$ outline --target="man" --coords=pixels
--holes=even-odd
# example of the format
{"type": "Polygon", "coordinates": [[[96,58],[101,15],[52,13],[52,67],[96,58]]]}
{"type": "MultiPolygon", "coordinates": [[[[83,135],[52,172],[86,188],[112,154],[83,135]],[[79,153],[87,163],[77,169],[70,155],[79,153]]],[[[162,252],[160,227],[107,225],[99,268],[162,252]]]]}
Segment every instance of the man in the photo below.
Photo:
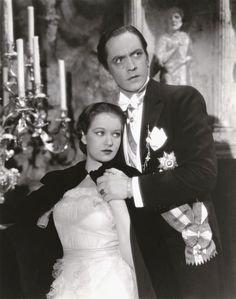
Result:
{"type": "Polygon", "coordinates": [[[135,214],[131,216],[140,249],[158,298],[204,298],[208,299],[219,298],[218,261],[219,246],[216,236],[217,228],[210,198],[210,193],[215,184],[217,172],[214,145],[203,96],[195,89],[188,86],[173,86],[161,84],[149,78],[149,62],[147,50],[147,44],[141,33],[134,26],[124,26],[106,33],[101,38],[98,45],[98,59],[113,77],[120,89],[120,93],[118,103],[128,116],[127,126],[124,133],[123,152],[126,162],[142,172],[142,176],[129,179],[122,172],[111,169],[97,181],[99,189],[105,200],[122,200],[127,198],[134,203],[137,208],[135,214]]]}

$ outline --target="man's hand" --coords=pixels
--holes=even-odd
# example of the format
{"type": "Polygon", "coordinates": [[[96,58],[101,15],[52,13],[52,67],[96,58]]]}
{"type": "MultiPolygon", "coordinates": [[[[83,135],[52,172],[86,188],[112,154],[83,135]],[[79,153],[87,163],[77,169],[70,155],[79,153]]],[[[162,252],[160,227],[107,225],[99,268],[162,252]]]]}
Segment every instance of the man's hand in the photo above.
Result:
{"type": "Polygon", "coordinates": [[[110,168],[112,169],[107,169],[103,176],[98,178],[97,181],[98,189],[104,200],[108,202],[112,200],[123,200],[130,196],[130,192],[129,187],[131,183],[131,179],[127,176],[121,171],[114,168],[110,168]]]}

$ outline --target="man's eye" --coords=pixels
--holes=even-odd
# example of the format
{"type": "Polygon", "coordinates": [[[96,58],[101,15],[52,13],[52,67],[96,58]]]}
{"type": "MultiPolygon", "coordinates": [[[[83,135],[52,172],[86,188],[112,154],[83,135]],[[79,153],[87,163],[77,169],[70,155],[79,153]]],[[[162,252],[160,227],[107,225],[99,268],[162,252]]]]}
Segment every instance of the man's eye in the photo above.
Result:
{"type": "Polygon", "coordinates": [[[115,63],[118,64],[120,64],[122,62],[122,58],[117,58],[116,60],[115,58],[115,63]]]}

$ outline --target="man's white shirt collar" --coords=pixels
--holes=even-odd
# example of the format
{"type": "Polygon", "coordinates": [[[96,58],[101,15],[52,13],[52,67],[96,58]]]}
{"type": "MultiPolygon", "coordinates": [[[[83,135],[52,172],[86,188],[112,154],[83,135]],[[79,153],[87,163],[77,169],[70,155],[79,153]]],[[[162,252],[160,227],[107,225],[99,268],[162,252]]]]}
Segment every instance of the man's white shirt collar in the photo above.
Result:
{"type": "Polygon", "coordinates": [[[134,93],[130,98],[126,96],[123,92],[120,91],[119,97],[118,104],[124,112],[125,111],[126,111],[128,106],[130,105],[135,109],[137,109],[140,104],[141,103],[146,92],[146,87],[148,83],[150,78],[148,76],[147,79],[144,84],[137,93],[134,93]]]}

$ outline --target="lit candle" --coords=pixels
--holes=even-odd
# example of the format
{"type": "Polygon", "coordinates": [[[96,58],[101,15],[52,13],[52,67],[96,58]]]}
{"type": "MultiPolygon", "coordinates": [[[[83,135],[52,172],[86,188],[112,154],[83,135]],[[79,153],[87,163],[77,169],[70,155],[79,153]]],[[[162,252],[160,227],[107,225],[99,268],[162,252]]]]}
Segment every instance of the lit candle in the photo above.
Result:
{"type": "Polygon", "coordinates": [[[23,39],[18,39],[16,40],[17,54],[17,72],[18,90],[18,95],[21,99],[22,98],[25,96],[25,81],[24,64],[24,56],[23,43],[23,39]]]}
{"type": "Polygon", "coordinates": [[[65,71],[65,67],[64,60],[58,60],[59,69],[59,73],[60,89],[61,108],[61,110],[67,110],[66,90],[66,82],[65,71]]]}
{"type": "Polygon", "coordinates": [[[28,6],[28,37],[28,42],[29,56],[32,57],[33,55],[33,45],[34,29],[34,7],[32,6],[28,6]]]}
{"type": "Polygon", "coordinates": [[[4,13],[5,29],[6,43],[7,41],[8,45],[12,45],[14,41],[13,28],[13,17],[12,4],[12,0],[4,0],[4,13]]]}
{"type": "Polygon", "coordinates": [[[41,81],[40,64],[39,46],[39,43],[38,36],[34,36],[33,39],[33,60],[34,76],[34,80],[36,87],[39,87],[41,85],[41,81]]]}

